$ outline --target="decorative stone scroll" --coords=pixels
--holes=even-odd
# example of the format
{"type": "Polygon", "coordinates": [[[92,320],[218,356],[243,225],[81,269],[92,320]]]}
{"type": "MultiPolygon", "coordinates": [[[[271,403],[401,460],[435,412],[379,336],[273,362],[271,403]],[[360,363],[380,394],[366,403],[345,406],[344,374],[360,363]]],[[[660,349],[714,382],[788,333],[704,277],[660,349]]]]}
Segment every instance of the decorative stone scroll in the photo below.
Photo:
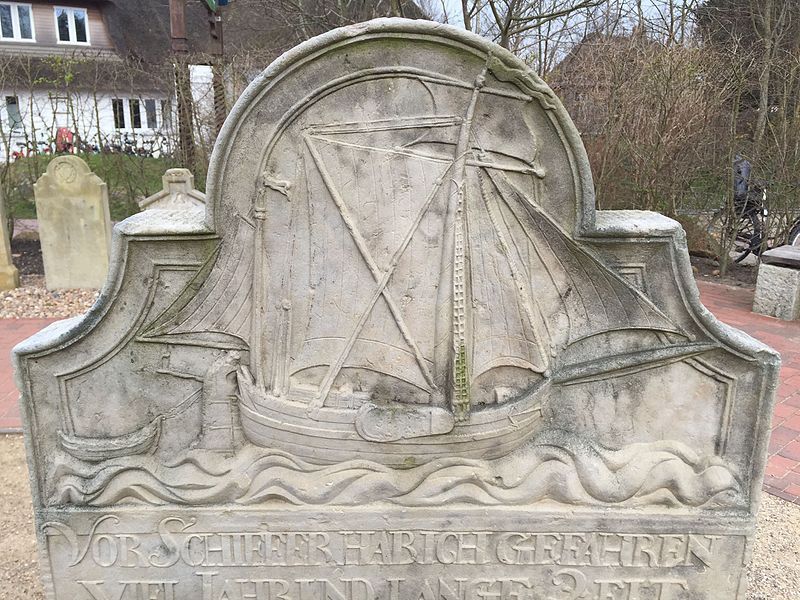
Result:
{"type": "Polygon", "coordinates": [[[749,554],[765,459],[778,357],[768,347],[716,321],[699,303],[682,230],[670,219],[646,212],[595,212],[590,169],[578,134],[555,94],[516,57],[477,36],[436,23],[391,19],[335,30],[288,51],[251,84],[229,117],[213,154],[206,208],[142,212],[117,226],[110,279],[97,305],[85,317],[55,324],[15,349],[29,451],[44,579],[50,599],[137,598],[223,600],[479,600],[727,600],[744,598],[743,568],[749,554]]]}
{"type": "Polygon", "coordinates": [[[48,165],[46,172],[33,184],[47,289],[78,288],[100,288],[105,281],[109,268],[109,255],[111,240],[111,227],[107,186],[97,175],[92,172],[86,162],[77,156],[67,155],[54,158],[48,165]]]}
{"type": "Polygon", "coordinates": [[[162,177],[163,189],[156,193],[139,201],[139,206],[142,210],[153,209],[177,209],[204,206],[206,201],[205,194],[194,188],[194,177],[188,169],[180,168],[167,169],[162,177]]]}

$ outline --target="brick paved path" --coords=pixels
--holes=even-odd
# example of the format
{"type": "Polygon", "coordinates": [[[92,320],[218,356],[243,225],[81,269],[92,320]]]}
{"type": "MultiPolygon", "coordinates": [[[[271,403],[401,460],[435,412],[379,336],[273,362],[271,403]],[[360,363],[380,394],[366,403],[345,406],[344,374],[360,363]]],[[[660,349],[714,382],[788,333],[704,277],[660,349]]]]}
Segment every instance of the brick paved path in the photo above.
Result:
{"type": "Polygon", "coordinates": [[[753,290],[698,281],[702,301],[720,320],[740,329],[779,351],[782,357],[782,364],[772,426],[772,434],[769,447],[770,456],[766,472],[764,488],[772,494],[800,504],[800,322],[788,322],[752,313],[753,290]]]}
{"type": "MultiPolygon", "coordinates": [[[[770,454],[764,486],[767,491],[783,498],[800,504],[800,322],[789,323],[751,313],[753,294],[752,290],[699,281],[698,285],[703,303],[721,320],[743,330],[781,352],[783,360],[781,378],[773,421],[773,431],[769,449],[770,454]]],[[[17,320],[0,320],[0,431],[18,430],[20,425],[17,401],[18,395],[13,379],[11,367],[7,358],[14,345],[49,324],[53,320],[37,319],[21,319],[17,320]]]]}
{"type": "Polygon", "coordinates": [[[13,370],[10,363],[10,354],[13,347],[19,342],[32,335],[54,321],[56,319],[0,319],[0,432],[20,430],[20,420],[18,408],[18,399],[19,395],[13,377],[13,370]]]}

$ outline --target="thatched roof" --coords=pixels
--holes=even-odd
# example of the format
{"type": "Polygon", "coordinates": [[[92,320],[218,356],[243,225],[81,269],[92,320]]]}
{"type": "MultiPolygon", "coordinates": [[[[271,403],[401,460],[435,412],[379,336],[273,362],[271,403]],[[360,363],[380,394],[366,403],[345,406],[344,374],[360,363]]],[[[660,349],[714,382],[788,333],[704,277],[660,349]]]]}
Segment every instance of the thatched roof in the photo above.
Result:
{"type": "MultiPolygon", "coordinates": [[[[0,50],[0,83],[5,89],[94,90],[102,89],[125,91],[169,91],[173,84],[169,0],[82,0],[82,4],[92,4],[101,11],[115,49],[87,47],[31,47],[27,53],[0,50]]],[[[291,6],[302,3],[277,0],[235,0],[221,10],[224,32],[224,59],[248,76],[258,72],[284,51],[306,38],[343,24],[387,15],[389,0],[352,2],[349,15],[336,14],[337,0],[304,0],[302,12],[292,13],[291,6]]],[[[204,0],[186,0],[186,26],[189,50],[188,61],[194,64],[208,64],[220,49],[219,40],[211,36],[210,15],[204,0]]],[[[422,12],[411,0],[404,1],[404,17],[424,17],[422,12]]],[[[58,0],[47,1],[57,5],[58,0]]]]}
{"type": "MultiPolygon", "coordinates": [[[[284,3],[279,0],[234,0],[220,11],[224,33],[224,52],[232,55],[248,51],[277,55],[298,42],[306,34],[313,35],[342,24],[388,15],[389,0],[355,2],[347,15],[336,14],[337,0],[320,0],[302,3],[305,8],[302,14],[293,14],[290,6],[297,3],[284,3]]],[[[159,62],[169,58],[171,51],[169,0],[106,0],[103,4],[103,11],[110,34],[119,54],[124,57],[131,56],[147,62],[159,62]]],[[[210,15],[204,0],[186,0],[186,28],[190,54],[197,56],[218,54],[220,48],[219,41],[211,36],[210,15]]],[[[403,0],[403,15],[412,18],[423,18],[424,14],[411,0],[403,0]]]]}

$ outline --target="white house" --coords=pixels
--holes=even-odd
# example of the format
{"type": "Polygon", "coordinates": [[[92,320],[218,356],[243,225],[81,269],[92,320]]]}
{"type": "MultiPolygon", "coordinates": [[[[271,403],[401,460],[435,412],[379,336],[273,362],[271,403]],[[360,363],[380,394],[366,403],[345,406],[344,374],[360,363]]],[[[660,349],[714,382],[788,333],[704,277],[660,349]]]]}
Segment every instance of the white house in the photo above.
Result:
{"type": "MultiPolygon", "coordinates": [[[[104,149],[152,154],[172,151],[177,141],[174,58],[171,46],[169,0],[30,0],[22,2],[0,0],[0,163],[34,152],[52,152],[71,144],[75,148],[88,151],[104,149]]],[[[210,63],[222,55],[221,18],[225,28],[225,84],[228,103],[242,90],[248,79],[301,37],[319,31],[307,31],[286,14],[274,0],[237,0],[225,8],[220,19],[210,16],[206,0],[182,0],[185,4],[187,42],[191,76],[196,138],[204,140],[213,137],[215,108],[210,63]]],[[[387,0],[377,0],[352,13],[355,20],[386,13],[387,0]]],[[[337,13],[338,0],[324,0],[314,5],[320,14],[310,21],[337,13]]],[[[422,14],[411,1],[404,0],[409,16],[422,14]]],[[[324,20],[315,26],[326,29],[324,20]]]]}
{"type": "Polygon", "coordinates": [[[172,87],[163,72],[149,73],[143,68],[131,69],[130,54],[120,51],[111,34],[109,22],[114,16],[114,3],[92,0],[49,2],[33,0],[29,2],[0,2],[0,161],[35,152],[44,152],[80,144],[85,148],[130,148],[145,152],[158,152],[171,148],[173,115],[172,87]]]}

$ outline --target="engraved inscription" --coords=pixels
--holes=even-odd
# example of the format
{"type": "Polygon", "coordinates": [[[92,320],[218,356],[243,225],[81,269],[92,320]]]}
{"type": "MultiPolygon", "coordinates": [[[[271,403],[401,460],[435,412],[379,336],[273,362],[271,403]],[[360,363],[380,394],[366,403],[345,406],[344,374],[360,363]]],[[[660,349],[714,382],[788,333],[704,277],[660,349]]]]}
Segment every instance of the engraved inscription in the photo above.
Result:
{"type": "Polygon", "coordinates": [[[171,515],[160,520],[154,533],[119,533],[117,516],[105,515],[83,535],[60,523],[50,523],[47,529],[50,549],[65,574],[80,573],[75,600],[177,600],[190,597],[205,600],[564,600],[684,600],[692,585],[697,589],[710,572],[744,551],[743,537],[704,533],[675,533],[517,531],[466,530],[370,529],[291,530],[273,529],[268,521],[253,530],[218,531],[201,528],[193,518],[171,515]],[[189,572],[191,577],[178,580],[158,573],[189,572]],[[113,569],[130,574],[111,580],[102,576],[113,569]],[[408,578],[408,568],[420,576],[408,578]]]}

